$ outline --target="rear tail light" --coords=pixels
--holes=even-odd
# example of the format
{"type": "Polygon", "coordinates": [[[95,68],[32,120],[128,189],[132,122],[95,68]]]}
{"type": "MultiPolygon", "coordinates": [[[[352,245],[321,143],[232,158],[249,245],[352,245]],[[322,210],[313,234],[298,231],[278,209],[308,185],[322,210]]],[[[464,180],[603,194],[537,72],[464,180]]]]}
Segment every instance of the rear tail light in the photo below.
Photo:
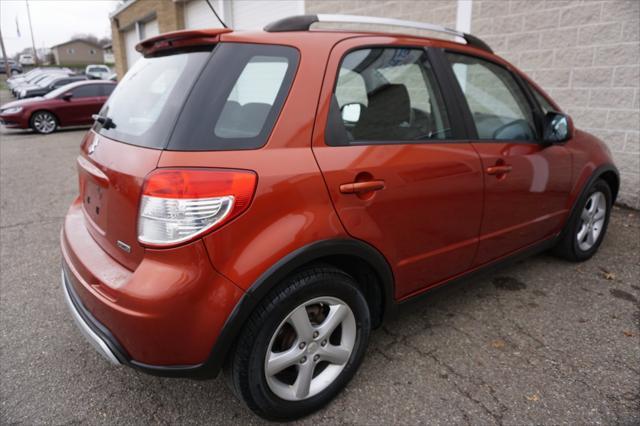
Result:
{"type": "Polygon", "coordinates": [[[255,190],[257,178],[255,172],[239,170],[202,169],[160,169],[147,176],[143,188],[138,220],[138,239],[140,243],[153,246],[168,246],[185,242],[222,225],[242,213],[249,206],[255,190]]]}

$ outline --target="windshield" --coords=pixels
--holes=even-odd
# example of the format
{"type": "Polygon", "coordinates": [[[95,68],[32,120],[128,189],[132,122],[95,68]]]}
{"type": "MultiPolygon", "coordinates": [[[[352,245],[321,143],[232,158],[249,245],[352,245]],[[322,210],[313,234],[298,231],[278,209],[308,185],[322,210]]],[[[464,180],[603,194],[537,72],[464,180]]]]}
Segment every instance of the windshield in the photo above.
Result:
{"type": "Polygon", "coordinates": [[[35,78],[30,82],[33,84],[37,84],[39,85],[44,81],[51,78],[52,77],[51,74],[42,74],[35,78]]]}
{"type": "Polygon", "coordinates": [[[59,76],[49,76],[45,78],[42,78],[44,79],[38,81],[38,85],[43,86],[48,86],[59,78],[59,76]]]}
{"type": "Polygon", "coordinates": [[[105,67],[101,67],[95,66],[93,67],[89,67],[88,72],[109,72],[109,69],[105,67]]]}

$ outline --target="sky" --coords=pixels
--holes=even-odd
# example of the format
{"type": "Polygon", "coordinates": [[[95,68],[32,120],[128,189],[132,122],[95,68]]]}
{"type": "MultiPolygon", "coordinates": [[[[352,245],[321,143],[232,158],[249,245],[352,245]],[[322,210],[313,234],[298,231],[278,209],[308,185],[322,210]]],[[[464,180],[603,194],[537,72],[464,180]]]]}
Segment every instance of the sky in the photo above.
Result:
{"type": "MultiPolygon", "coordinates": [[[[81,33],[94,35],[99,38],[111,35],[110,24],[108,15],[117,7],[120,1],[112,0],[29,0],[29,5],[36,48],[49,47],[69,40],[72,35],[81,33]]],[[[27,47],[31,47],[31,41],[27,17],[27,12],[25,0],[0,0],[0,26],[7,54],[11,56],[27,47]],[[21,36],[17,34],[16,17],[21,36]]]]}

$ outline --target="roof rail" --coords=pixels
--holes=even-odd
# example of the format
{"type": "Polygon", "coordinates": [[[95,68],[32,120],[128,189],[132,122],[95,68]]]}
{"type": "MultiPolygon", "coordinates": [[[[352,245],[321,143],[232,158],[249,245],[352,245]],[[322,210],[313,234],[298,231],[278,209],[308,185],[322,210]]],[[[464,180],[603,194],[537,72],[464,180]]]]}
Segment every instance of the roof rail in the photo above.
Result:
{"type": "Polygon", "coordinates": [[[453,29],[437,25],[421,22],[387,18],[352,15],[328,14],[319,14],[315,15],[300,15],[284,18],[271,23],[264,27],[264,31],[271,32],[302,31],[308,31],[312,24],[320,22],[370,24],[402,27],[433,31],[463,38],[468,45],[493,53],[492,49],[482,40],[472,35],[453,29]]]}

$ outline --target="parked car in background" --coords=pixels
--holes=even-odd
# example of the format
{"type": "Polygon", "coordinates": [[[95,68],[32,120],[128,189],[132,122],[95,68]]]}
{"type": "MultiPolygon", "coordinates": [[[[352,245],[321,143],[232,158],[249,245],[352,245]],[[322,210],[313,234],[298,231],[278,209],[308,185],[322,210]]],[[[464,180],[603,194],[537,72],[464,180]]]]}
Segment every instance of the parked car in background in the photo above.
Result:
{"type": "Polygon", "coordinates": [[[30,128],[39,133],[47,134],[53,132],[59,127],[90,124],[93,122],[92,115],[98,112],[116,86],[113,82],[101,80],[97,81],[87,80],[66,85],[52,91],[42,97],[29,98],[15,101],[0,106],[0,123],[9,128],[26,129],[30,128]]]}
{"type": "Polygon", "coordinates": [[[61,71],[69,73],[73,73],[69,68],[53,67],[37,67],[39,68],[34,68],[22,74],[12,76],[7,79],[7,83],[10,87],[16,85],[25,80],[38,74],[44,73],[48,71],[61,71]]]}
{"type": "Polygon", "coordinates": [[[38,73],[19,83],[18,83],[11,88],[11,91],[14,96],[18,97],[21,89],[25,87],[29,87],[33,86],[46,79],[53,75],[68,75],[61,72],[53,71],[50,73],[46,73],[42,72],[38,73]]]}
{"type": "Polygon", "coordinates": [[[19,63],[24,66],[30,65],[34,65],[35,63],[35,59],[33,55],[29,54],[23,54],[19,56],[19,63]]]}
{"type": "MultiPolygon", "coordinates": [[[[10,74],[13,75],[21,74],[23,71],[22,66],[15,61],[10,59],[8,61],[10,68],[10,74]]],[[[4,59],[0,59],[0,74],[5,74],[6,72],[5,63],[4,59]]]]}
{"type": "Polygon", "coordinates": [[[111,73],[111,71],[109,67],[105,65],[88,65],[85,70],[85,74],[88,78],[93,79],[108,79],[111,73]]]}
{"type": "Polygon", "coordinates": [[[7,85],[12,92],[14,88],[20,85],[33,80],[37,76],[43,74],[43,68],[35,68],[26,72],[27,73],[12,76],[6,80],[7,85]]]}
{"type": "Polygon", "coordinates": [[[78,81],[87,80],[87,77],[83,75],[77,75],[73,76],[53,74],[48,76],[40,81],[36,84],[29,86],[22,86],[19,91],[18,96],[19,99],[46,95],[51,91],[68,84],[78,81]]]}
{"type": "Polygon", "coordinates": [[[42,72],[42,68],[33,68],[25,73],[11,76],[5,81],[10,89],[36,75],[42,72]]]}
{"type": "Polygon", "coordinates": [[[25,78],[11,79],[7,81],[10,91],[16,97],[22,87],[34,85],[46,78],[53,75],[66,76],[74,74],[70,70],[58,68],[45,68],[25,74],[25,78]]]}
{"type": "Polygon", "coordinates": [[[83,333],[107,360],[161,376],[213,377],[223,368],[231,390],[255,413],[272,420],[292,420],[318,409],[335,397],[354,375],[366,353],[370,331],[409,300],[442,285],[547,249],[576,263],[593,257],[603,240],[620,181],[610,150],[599,138],[581,130],[537,84],[473,35],[432,25],[394,19],[306,14],[268,24],[264,32],[237,33],[225,28],[166,33],[143,41],[135,48],[143,54],[122,79],[81,144],[77,162],[79,193],[67,212],[61,235],[63,296],[83,333]],[[311,24],[327,21],[393,25],[454,35],[464,42],[381,32],[310,30],[311,24]]]}

